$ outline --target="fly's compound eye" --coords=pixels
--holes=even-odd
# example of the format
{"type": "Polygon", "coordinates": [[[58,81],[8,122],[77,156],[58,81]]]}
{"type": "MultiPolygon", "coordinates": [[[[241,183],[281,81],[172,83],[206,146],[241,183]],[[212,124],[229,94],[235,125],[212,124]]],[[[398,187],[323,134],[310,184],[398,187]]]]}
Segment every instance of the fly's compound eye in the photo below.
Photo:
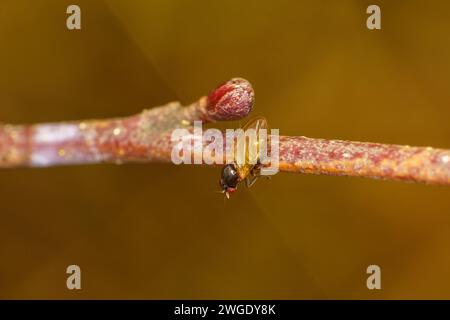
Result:
{"type": "Polygon", "coordinates": [[[229,164],[225,166],[224,166],[222,170],[221,179],[220,183],[223,190],[226,190],[232,188],[232,189],[236,188],[237,185],[239,181],[239,177],[237,172],[233,164],[229,164]]]}

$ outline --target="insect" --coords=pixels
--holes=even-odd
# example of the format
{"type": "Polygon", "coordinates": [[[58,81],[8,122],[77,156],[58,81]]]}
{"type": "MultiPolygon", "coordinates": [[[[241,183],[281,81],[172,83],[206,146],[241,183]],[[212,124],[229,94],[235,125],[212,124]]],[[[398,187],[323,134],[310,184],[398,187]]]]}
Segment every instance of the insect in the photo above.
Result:
{"type": "Polygon", "coordinates": [[[235,192],[239,183],[245,180],[246,186],[251,187],[260,176],[261,167],[260,156],[259,158],[260,152],[259,140],[260,129],[268,129],[266,118],[258,117],[247,122],[241,129],[245,132],[249,129],[254,129],[256,133],[256,152],[249,152],[249,143],[245,145],[245,153],[244,157],[245,159],[240,165],[236,160],[230,164],[226,164],[222,169],[220,183],[222,190],[221,192],[225,194],[228,199],[231,193],[235,192]]]}

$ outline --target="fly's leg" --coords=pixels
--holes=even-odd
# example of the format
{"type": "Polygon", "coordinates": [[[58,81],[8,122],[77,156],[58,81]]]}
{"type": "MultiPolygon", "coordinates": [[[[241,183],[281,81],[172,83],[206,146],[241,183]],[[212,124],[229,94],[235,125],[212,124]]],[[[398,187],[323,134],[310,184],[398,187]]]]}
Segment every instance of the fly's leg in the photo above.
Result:
{"type": "Polygon", "coordinates": [[[257,165],[253,168],[252,173],[258,177],[263,177],[268,180],[272,179],[270,175],[261,175],[261,169],[263,165],[262,164],[258,159],[257,165]]]}
{"type": "Polygon", "coordinates": [[[246,179],[246,186],[249,188],[254,184],[261,175],[260,176],[260,171],[261,165],[258,160],[257,166],[256,164],[255,166],[250,173],[250,174],[246,179]]]}
{"type": "Polygon", "coordinates": [[[247,177],[245,181],[246,182],[246,186],[249,188],[256,182],[259,177],[260,176],[254,175],[250,175],[252,176],[247,177]]]}
{"type": "Polygon", "coordinates": [[[256,181],[258,178],[263,177],[267,179],[271,179],[271,176],[267,175],[261,175],[261,170],[262,164],[258,161],[257,165],[253,168],[249,176],[245,179],[246,183],[246,185],[248,188],[252,186],[256,181]]]}

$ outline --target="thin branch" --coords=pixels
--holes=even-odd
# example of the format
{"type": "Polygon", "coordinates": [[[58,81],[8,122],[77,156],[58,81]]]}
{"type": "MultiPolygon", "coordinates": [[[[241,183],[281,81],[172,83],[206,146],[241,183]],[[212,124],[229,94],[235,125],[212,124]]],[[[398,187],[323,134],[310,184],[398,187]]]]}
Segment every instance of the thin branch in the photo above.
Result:
{"type": "Polygon", "coordinates": [[[197,120],[208,122],[242,119],[252,110],[254,95],[253,90],[249,82],[243,79],[235,78],[214,89],[207,97],[202,97],[191,105],[184,107],[178,102],[173,102],[163,106],[145,110],[139,114],[124,118],[52,123],[29,125],[6,125],[0,126],[0,168],[24,166],[33,167],[110,162],[122,163],[132,161],[154,161],[171,162],[171,156],[172,144],[170,140],[172,131],[177,128],[184,128],[192,132],[192,123],[197,120]]]}
{"type": "MultiPolygon", "coordinates": [[[[194,134],[192,123],[197,120],[208,122],[234,120],[243,118],[249,114],[253,106],[254,94],[250,83],[243,79],[236,78],[229,81],[215,89],[207,96],[186,107],[177,102],[151,109],[130,117],[123,118],[28,125],[0,125],[0,167],[33,167],[110,162],[120,163],[137,161],[150,162],[170,162],[173,143],[170,139],[172,131],[177,128],[186,128],[190,135],[194,134]]],[[[356,176],[450,185],[450,150],[371,143],[280,136],[280,171],[287,172],[356,176]]]]}
{"type": "Polygon", "coordinates": [[[334,140],[316,139],[304,137],[280,137],[280,171],[319,174],[355,176],[399,180],[437,184],[450,185],[450,150],[446,150],[427,147],[412,147],[405,145],[395,145],[334,140]]]}

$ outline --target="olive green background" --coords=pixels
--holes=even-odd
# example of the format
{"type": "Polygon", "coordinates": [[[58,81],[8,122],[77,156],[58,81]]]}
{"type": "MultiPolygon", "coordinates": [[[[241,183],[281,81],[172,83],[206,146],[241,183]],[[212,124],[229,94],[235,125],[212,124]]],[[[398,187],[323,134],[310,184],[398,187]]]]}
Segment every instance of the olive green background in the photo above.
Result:
{"type": "MultiPolygon", "coordinates": [[[[0,298],[183,298],[345,298],[450,298],[450,188],[356,178],[285,174],[258,183],[250,189],[242,188],[226,203],[217,192],[220,168],[163,164],[130,164],[118,166],[106,164],[74,167],[0,170],[0,298]],[[369,291],[366,287],[366,267],[372,263],[382,267],[382,291],[369,291]],[[66,290],[66,266],[76,264],[82,268],[82,291],[66,290]]],[[[256,101],[252,115],[262,115],[282,134],[450,148],[450,1],[189,1],[105,0],[49,1],[3,0],[0,6],[0,120],[5,123],[27,123],[123,116],[174,100],[190,103],[220,83],[236,76],[247,78],[254,85],[256,101]],[[367,5],[379,4],[382,11],[382,31],[370,31],[365,27],[367,5]],[[67,5],[78,4],[82,11],[82,31],[66,30],[67,5]]]]}

